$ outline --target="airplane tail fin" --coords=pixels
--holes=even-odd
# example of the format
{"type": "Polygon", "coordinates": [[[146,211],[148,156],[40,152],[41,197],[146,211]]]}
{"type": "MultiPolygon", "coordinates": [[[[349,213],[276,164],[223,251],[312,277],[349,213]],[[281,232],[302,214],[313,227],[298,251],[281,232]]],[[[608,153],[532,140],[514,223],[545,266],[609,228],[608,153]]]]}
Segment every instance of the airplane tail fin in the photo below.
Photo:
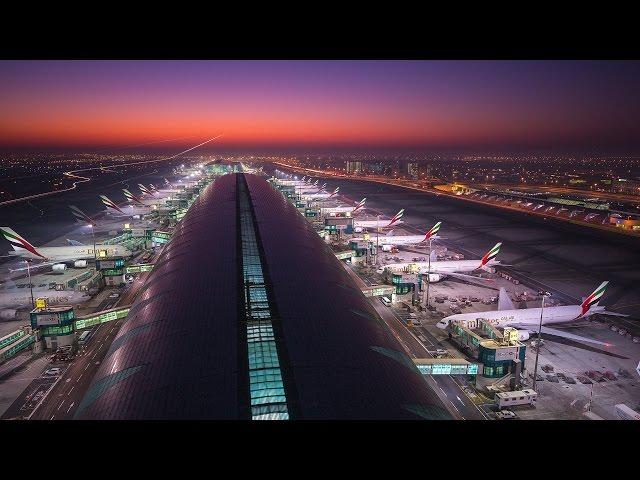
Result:
{"type": "Polygon", "coordinates": [[[584,316],[592,307],[597,306],[604,293],[609,282],[604,280],[597,289],[593,292],[582,302],[581,306],[582,310],[579,316],[580,317],[584,316]]]}
{"type": "Polygon", "coordinates": [[[45,257],[37,251],[35,247],[9,227],[0,227],[2,234],[9,242],[16,252],[21,252],[25,250],[31,253],[44,259],[45,257]]]}
{"type": "Polygon", "coordinates": [[[402,209],[393,217],[392,218],[387,226],[388,227],[392,225],[401,219],[404,213],[404,209],[402,209]]]}
{"type": "Polygon", "coordinates": [[[478,268],[482,268],[483,267],[492,259],[496,257],[499,252],[500,248],[502,244],[499,242],[481,258],[481,263],[478,268]]]}
{"type": "Polygon", "coordinates": [[[124,212],[112,201],[107,197],[104,195],[99,195],[100,198],[104,205],[109,209],[114,210],[120,213],[124,214],[124,212]]]}
{"type": "Polygon", "coordinates": [[[355,207],[352,213],[356,213],[357,212],[364,207],[366,201],[366,197],[365,196],[355,207]]]}
{"type": "Polygon", "coordinates": [[[428,239],[433,237],[439,231],[442,222],[438,221],[425,235],[424,240],[428,240],[428,239]]]}
{"type": "Polygon", "coordinates": [[[80,209],[74,205],[70,205],[70,210],[71,208],[72,213],[76,218],[79,221],[86,224],[93,225],[93,220],[85,213],[80,209]]]}

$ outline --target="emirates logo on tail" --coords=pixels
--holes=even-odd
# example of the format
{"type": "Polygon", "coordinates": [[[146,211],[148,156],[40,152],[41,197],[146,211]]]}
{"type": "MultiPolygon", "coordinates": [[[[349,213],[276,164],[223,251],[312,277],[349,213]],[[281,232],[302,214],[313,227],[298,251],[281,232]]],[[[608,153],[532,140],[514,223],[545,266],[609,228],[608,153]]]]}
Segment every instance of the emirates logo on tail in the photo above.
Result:
{"type": "Polygon", "coordinates": [[[0,229],[3,235],[16,251],[26,250],[33,254],[46,260],[46,257],[39,253],[33,245],[19,235],[9,227],[0,227],[0,229]]]}
{"type": "Polygon", "coordinates": [[[80,209],[78,207],[71,205],[70,208],[72,212],[72,213],[76,218],[79,222],[85,223],[89,225],[93,225],[93,220],[86,214],[80,209]]]}
{"type": "Polygon", "coordinates": [[[499,252],[501,245],[501,243],[497,243],[491,250],[485,254],[481,260],[481,265],[477,268],[480,268],[487,264],[490,260],[496,257],[499,252]]]}
{"type": "Polygon", "coordinates": [[[425,235],[425,236],[424,240],[428,240],[431,238],[436,235],[440,228],[442,222],[437,222],[425,235]]]}
{"type": "Polygon", "coordinates": [[[352,213],[356,213],[357,212],[364,207],[366,200],[366,198],[363,198],[354,208],[352,213]]]}
{"type": "Polygon", "coordinates": [[[111,209],[123,214],[125,213],[112,201],[109,198],[104,195],[100,195],[100,198],[104,205],[109,209],[111,209]]]}
{"type": "Polygon", "coordinates": [[[589,311],[591,307],[597,305],[599,301],[603,295],[607,286],[609,282],[605,280],[594,292],[585,299],[581,305],[581,314],[576,318],[579,318],[583,316],[589,311]]]}
{"type": "Polygon", "coordinates": [[[397,222],[401,219],[404,213],[404,209],[402,209],[393,217],[392,218],[387,226],[387,227],[391,226],[397,222]]]}

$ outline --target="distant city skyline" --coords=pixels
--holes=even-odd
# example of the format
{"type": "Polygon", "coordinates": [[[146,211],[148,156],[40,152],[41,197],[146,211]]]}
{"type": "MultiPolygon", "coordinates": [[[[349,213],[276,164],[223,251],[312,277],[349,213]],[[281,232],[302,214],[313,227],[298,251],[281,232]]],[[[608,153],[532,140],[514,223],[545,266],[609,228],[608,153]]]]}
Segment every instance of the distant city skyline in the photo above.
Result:
{"type": "Polygon", "coordinates": [[[222,133],[223,137],[205,151],[301,152],[358,151],[541,152],[640,152],[640,62],[634,61],[1,61],[0,66],[0,102],[4,107],[0,122],[0,149],[5,150],[95,150],[138,149],[169,150],[175,145],[186,145],[222,133]]]}

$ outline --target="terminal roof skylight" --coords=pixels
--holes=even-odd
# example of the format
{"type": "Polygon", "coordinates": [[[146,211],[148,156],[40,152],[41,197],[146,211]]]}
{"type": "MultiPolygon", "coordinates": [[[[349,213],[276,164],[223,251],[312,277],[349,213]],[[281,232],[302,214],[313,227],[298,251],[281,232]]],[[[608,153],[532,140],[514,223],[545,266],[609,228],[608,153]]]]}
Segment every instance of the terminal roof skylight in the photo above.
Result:
{"type": "Polygon", "coordinates": [[[252,420],[284,420],[289,419],[287,403],[273,327],[272,318],[265,281],[248,191],[244,180],[241,176],[238,182],[239,198],[240,232],[241,237],[245,316],[247,340],[251,416],[252,420]]]}

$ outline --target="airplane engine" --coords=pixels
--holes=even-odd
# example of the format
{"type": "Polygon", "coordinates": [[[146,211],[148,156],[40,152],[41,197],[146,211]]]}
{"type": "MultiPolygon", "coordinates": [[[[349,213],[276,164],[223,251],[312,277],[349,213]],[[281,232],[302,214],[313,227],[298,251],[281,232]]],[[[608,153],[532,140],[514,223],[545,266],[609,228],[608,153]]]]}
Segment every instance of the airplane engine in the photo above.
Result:
{"type": "Polygon", "coordinates": [[[74,262],[74,268],[86,268],[87,266],[87,260],[78,260],[74,262]]]}
{"type": "Polygon", "coordinates": [[[444,277],[440,274],[436,274],[430,273],[432,274],[428,274],[428,282],[430,283],[434,283],[438,282],[443,279],[441,278],[444,277]]]}
{"type": "Polygon", "coordinates": [[[7,321],[16,319],[15,318],[17,313],[15,309],[3,309],[5,310],[0,310],[0,320],[7,320],[7,321]]]}
{"type": "Polygon", "coordinates": [[[62,263],[57,263],[59,264],[54,264],[52,267],[52,271],[55,273],[62,273],[66,270],[67,266],[66,264],[62,263]]]}
{"type": "Polygon", "coordinates": [[[521,341],[525,341],[529,339],[530,338],[530,334],[528,331],[524,330],[518,330],[518,340],[521,341]]]}

